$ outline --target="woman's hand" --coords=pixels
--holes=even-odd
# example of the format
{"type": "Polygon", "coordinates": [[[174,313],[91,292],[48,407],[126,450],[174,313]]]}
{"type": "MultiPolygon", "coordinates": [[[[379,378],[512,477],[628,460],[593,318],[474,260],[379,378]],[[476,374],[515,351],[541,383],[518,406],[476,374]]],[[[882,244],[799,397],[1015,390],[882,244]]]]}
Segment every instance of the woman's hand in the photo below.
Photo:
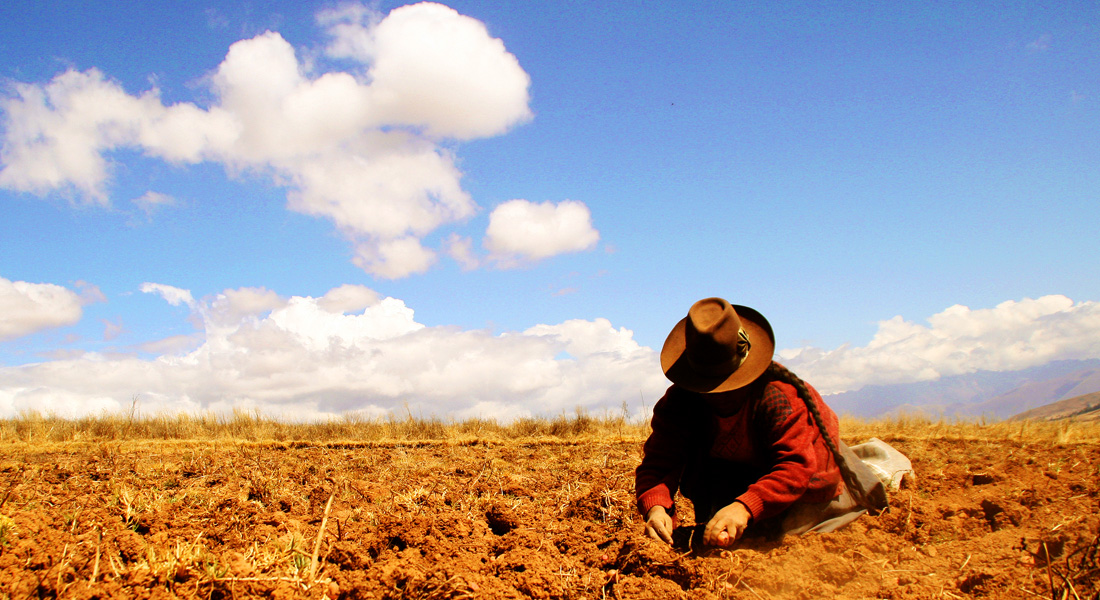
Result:
{"type": "Polygon", "coordinates": [[[664,507],[660,506],[653,506],[646,515],[646,523],[645,530],[647,535],[651,538],[665,541],[667,543],[671,544],[672,540],[673,520],[664,507]]]}
{"type": "Polygon", "coordinates": [[[706,526],[703,540],[705,545],[725,547],[731,544],[741,537],[751,518],[751,514],[743,503],[736,501],[718,511],[706,526]]]}

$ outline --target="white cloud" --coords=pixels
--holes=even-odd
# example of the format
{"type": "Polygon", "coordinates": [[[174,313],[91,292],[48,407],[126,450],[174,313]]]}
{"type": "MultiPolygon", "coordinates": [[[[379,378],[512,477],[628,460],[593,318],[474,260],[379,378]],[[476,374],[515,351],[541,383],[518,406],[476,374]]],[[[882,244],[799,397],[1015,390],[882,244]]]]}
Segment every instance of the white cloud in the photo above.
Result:
{"type": "Polygon", "coordinates": [[[105,204],[107,200],[103,185],[107,177],[107,164],[101,152],[129,142],[136,117],[144,113],[141,99],[130,96],[104,78],[96,69],[83,73],[71,71],[59,75],[47,85],[16,84],[13,89],[15,95],[3,100],[5,138],[0,154],[4,167],[0,172],[0,185],[12,189],[42,194],[53,189],[73,188],[91,202],[105,204]]]}
{"type": "MultiPolygon", "coordinates": [[[[236,327],[243,320],[263,314],[286,305],[286,301],[273,291],[262,288],[256,288],[246,287],[242,288],[226,290],[210,301],[201,305],[201,311],[205,316],[208,323],[236,327]]],[[[180,292],[185,292],[176,288],[170,288],[177,291],[171,297],[163,294],[166,300],[175,305],[179,303],[171,301],[180,292]]],[[[200,306],[192,301],[187,303],[194,308],[200,306]]],[[[189,291],[186,296],[190,298],[189,291]]],[[[142,291],[146,291],[143,286],[142,291]]]]}
{"type": "MultiPolygon", "coordinates": [[[[63,72],[46,84],[18,84],[0,102],[5,132],[0,153],[0,187],[42,195],[59,189],[94,204],[109,204],[110,166],[104,154],[124,147],[177,164],[219,162],[231,173],[246,171],[264,176],[287,188],[288,209],[331,220],[356,248],[357,263],[372,274],[392,279],[423,271],[434,261],[434,252],[422,247],[420,240],[432,230],[473,216],[477,206],[461,186],[461,174],[444,142],[498,135],[529,119],[529,79],[514,56],[477,21],[439,4],[424,3],[395,9],[384,17],[356,4],[319,15],[332,39],[328,54],[357,61],[357,71],[310,73],[289,43],[274,31],[234,43],[209,79],[215,102],[206,108],[188,102],[166,106],[155,88],[135,97],[97,70],[63,72]]],[[[147,194],[135,202],[144,209],[164,203],[165,197],[147,194]]]]}
{"type": "Polygon", "coordinates": [[[599,232],[592,227],[590,210],[581,202],[573,201],[534,203],[519,198],[501,204],[490,214],[490,222],[483,245],[490,251],[492,259],[505,268],[550,257],[558,254],[582,251],[592,248],[599,241],[599,232]]]}
{"type": "Polygon", "coordinates": [[[363,4],[347,3],[336,7],[319,11],[316,16],[317,23],[324,27],[332,39],[325,51],[330,56],[340,58],[351,58],[360,63],[367,61],[374,53],[373,49],[374,45],[372,31],[381,19],[381,15],[363,4]]]}
{"type": "Polygon", "coordinates": [[[329,312],[341,314],[363,310],[379,302],[381,298],[378,293],[371,289],[361,285],[345,284],[329,291],[317,301],[318,307],[329,312]]]}
{"type": "Polygon", "coordinates": [[[372,111],[380,122],[421,127],[432,137],[462,139],[499,135],[511,127],[530,118],[528,87],[529,77],[499,39],[492,38],[483,24],[440,4],[425,2],[395,9],[381,21],[367,11],[357,10],[326,13],[322,20],[329,24],[333,40],[328,50],[331,55],[352,58],[370,65],[369,73],[372,111]]]}
{"type": "Polygon", "coordinates": [[[866,347],[845,346],[830,351],[814,348],[783,350],[779,359],[826,394],[857,389],[865,385],[912,382],[984,370],[999,371],[1018,370],[1062,359],[1100,358],[1100,302],[1075,303],[1065,296],[1051,295],[1039,298],[1005,302],[986,310],[956,305],[928,318],[928,326],[910,322],[899,316],[880,322],[878,331],[866,347]]]}
{"type": "MultiPolygon", "coordinates": [[[[194,300],[189,291],[163,284],[144,284],[142,289],[176,305],[188,305],[204,330],[199,334],[151,342],[141,348],[154,358],[97,354],[65,355],[37,364],[0,368],[0,417],[31,409],[74,415],[126,409],[136,394],[145,413],[252,408],[283,418],[321,418],[352,412],[377,416],[408,405],[416,415],[511,418],[534,414],[560,414],[581,406],[593,410],[617,410],[624,400],[634,405],[640,395],[650,407],[667,386],[655,350],[637,344],[631,331],[605,319],[573,320],[496,334],[487,331],[422,325],[404,302],[356,285],[339,286],[318,298],[303,296],[284,297],[263,288],[230,289],[204,300],[194,300]]],[[[986,310],[953,306],[929,318],[926,326],[898,317],[882,322],[875,338],[864,347],[843,346],[833,350],[806,348],[780,351],[779,359],[827,394],[872,384],[913,381],[979,370],[1022,369],[1056,360],[1100,357],[1100,302],[1075,303],[1061,295],[1007,302],[986,310]]],[[[57,288],[72,295],[65,304],[80,310],[74,292],[57,288]]]]}
{"type": "Polygon", "coordinates": [[[469,238],[452,233],[444,242],[444,251],[461,266],[463,270],[467,271],[475,269],[480,265],[480,261],[473,249],[473,241],[469,238]]]}
{"type": "Polygon", "coordinates": [[[117,317],[115,321],[111,321],[106,319],[100,319],[104,326],[103,340],[108,341],[112,340],[122,334],[126,330],[122,322],[121,317],[117,317]]]}
{"type": "Polygon", "coordinates": [[[142,352],[155,355],[175,355],[187,353],[193,350],[202,344],[203,340],[201,334],[192,334],[190,335],[178,335],[149,342],[140,345],[139,348],[142,352]]]}
{"type": "Polygon", "coordinates": [[[185,305],[189,307],[195,307],[196,303],[191,294],[190,291],[169,285],[145,282],[138,289],[144,293],[150,293],[159,295],[166,301],[173,306],[185,305]]]}
{"type": "Polygon", "coordinates": [[[168,206],[172,206],[176,205],[176,200],[172,196],[154,191],[147,191],[145,194],[133,200],[133,203],[149,216],[157,207],[168,206]]]}
{"type": "Polygon", "coordinates": [[[411,236],[375,242],[369,241],[357,244],[353,263],[368,273],[386,279],[397,279],[410,274],[426,272],[436,260],[436,253],[422,246],[418,238],[411,236]]]}
{"type": "Polygon", "coordinates": [[[82,280],[79,280],[73,283],[80,291],[81,305],[103,302],[108,300],[98,286],[82,280]]]}
{"type": "Polygon", "coordinates": [[[476,207],[468,194],[461,189],[459,182],[461,175],[453,163],[453,158],[435,147],[415,140],[399,132],[371,134],[369,143],[375,147],[363,147],[360,152],[353,154],[334,152],[324,158],[300,160],[288,168],[298,186],[288,194],[288,207],[296,212],[329,218],[351,239],[365,238],[383,242],[411,234],[421,236],[445,224],[472,216],[476,207]],[[376,146],[391,145],[383,150],[376,146]]]}
{"type": "MultiPolygon", "coordinates": [[[[31,283],[23,281],[13,281],[0,277],[0,341],[24,336],[41,330],[72,325],[78,322],[83,314],[82,305],[86,302],[80,295],[62,286],[46,283],[31,283]]],[[[98,297],[102,298],[102,293],[92,285],[85,288],[98,293],[98,297]]]]}
{"type": "MultiPolygon", "coordinates": [[[[415,321],[413,310],[396,298],[375,299],[367,288],[343,285],[320,298],[291,297],[269,312],[241,316],[231,325],[216,306],[232,299],[250,298],[238,304],[259,307],[267,294],[253,290],[229,290],[192,306],[205,323],[205,340],[185,355],[167,354],[148,360],[132,357],[110,357],[89,353],[81,357],[0,369],[0,416],[31,408],[73,415],[126,406],[135,395],[141,398],[146,412],[251,408],[290,418],[319,418],[353,411],[376,416],[407,405],[417,414],[509,418],[533,414],[559,414],[577,407],[616,410],[625,399],[633,405],[641,393],[651,405],[666,386],[654,350],[637,345],[631,332],[602,319],[535,326],[526,331],[501,333],[445,327],[427,327],[415,321]],[[356,307],[369,300],[376,300],[352,315],[331,309],[356,307]]],[[[185,290],[163,285],[149,289],[182,305],[191,295],[185,290]]],[[[180,339],[162,347],[176,351],[189,340],[180,339]]]]}
{"type": "Polygon", "coordinates": [[[386,298],[354,315],[336,314],[319,307],[317,300],[307,297],[295,297],[290,300],[285,308],[272,312],[268,320],[282,331],[292,333],[300,344],[317,351],[325,350],[332,344],[354,345],[363,340],[386,340],[419,330],[424,327],[413,320],[413,311],[409,309],[400,300],[386,298]]]}

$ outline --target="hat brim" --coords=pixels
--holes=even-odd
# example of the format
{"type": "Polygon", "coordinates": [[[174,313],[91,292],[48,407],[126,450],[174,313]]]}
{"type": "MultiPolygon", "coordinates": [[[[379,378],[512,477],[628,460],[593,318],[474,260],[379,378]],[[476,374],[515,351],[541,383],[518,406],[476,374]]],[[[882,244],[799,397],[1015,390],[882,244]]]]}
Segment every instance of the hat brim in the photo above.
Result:
{"type": "Polygon", "coordinates": [[[758,378],[770,365],[774,354],[775,342],[771,327],[767,320],[757,311],[748,307],[737,305],[732,305],[751,344],[748,355],[737,369],[727,376],[709,376],[696,372],[683,357],[686,344],[686,317],[678,322],[667,337],[661,352],[661,360],[662,368],[667,378],[674,383],[690,391],[705,393],[713,393],[734,390],[745,386],[758,378]]]}

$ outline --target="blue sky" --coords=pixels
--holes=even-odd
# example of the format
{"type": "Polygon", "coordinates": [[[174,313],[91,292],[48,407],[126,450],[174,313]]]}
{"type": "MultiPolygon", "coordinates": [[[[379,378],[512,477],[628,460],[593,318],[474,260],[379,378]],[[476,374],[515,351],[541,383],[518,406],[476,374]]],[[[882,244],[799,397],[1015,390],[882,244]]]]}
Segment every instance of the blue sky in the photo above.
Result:
{"type": "Polygon", "coordinates": [[[459,2],[442,5],[299,3],[115,3],[84,7],[71,3],[8,3],[0,18],[0,415],[33,408],[72,415],[127,406],[137,396],[149,411],[257,409],[305,419],[357,410],[375,416],[408,403],[424,414],[502,416],[652,404],[666,385],[655,358],[669,330],[695,300],[714,294],[759,309],[772,323],[782,359],[826,393],[985,369],[1016,369],[1060,359],[1100,357],[1100,253],[1094,240],[1100,182],[1100,13],[1091,3],[873,4],[753,3],[560,3],[537,11],[522,2],[459,2]]]}

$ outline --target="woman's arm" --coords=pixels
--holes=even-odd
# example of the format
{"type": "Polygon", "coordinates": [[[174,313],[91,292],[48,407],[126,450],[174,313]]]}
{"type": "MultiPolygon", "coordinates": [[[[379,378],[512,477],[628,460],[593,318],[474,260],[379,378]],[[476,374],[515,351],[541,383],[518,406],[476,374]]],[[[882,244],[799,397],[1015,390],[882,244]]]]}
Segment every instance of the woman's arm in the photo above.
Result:
{"type": "Polygon", "coordinates": [[[687,460],[690,437],[688,426],[688,399],[679,396],[678,389],[673,385],[655,405],[651,422],[652,430],[643,447],[644,455],[641,463],[636,470],[636,493],[638,508],[642,515],[648,516],[654,507],[663,507],[669,513],[673,512],[675,495],[687,460]]]}
{"type": "Polygon", "coordinates": [[[815,442],[819,434],[805,405],[798,397],[793,386],[773,381],[766,386],[763,397],[754,409],[753,422],[762,459],[770,465],[770,470],[737,499],[747,507],[754,520],[764,519],[780,513],[805,493],[818,469],[818,462],[815,442]]]}

